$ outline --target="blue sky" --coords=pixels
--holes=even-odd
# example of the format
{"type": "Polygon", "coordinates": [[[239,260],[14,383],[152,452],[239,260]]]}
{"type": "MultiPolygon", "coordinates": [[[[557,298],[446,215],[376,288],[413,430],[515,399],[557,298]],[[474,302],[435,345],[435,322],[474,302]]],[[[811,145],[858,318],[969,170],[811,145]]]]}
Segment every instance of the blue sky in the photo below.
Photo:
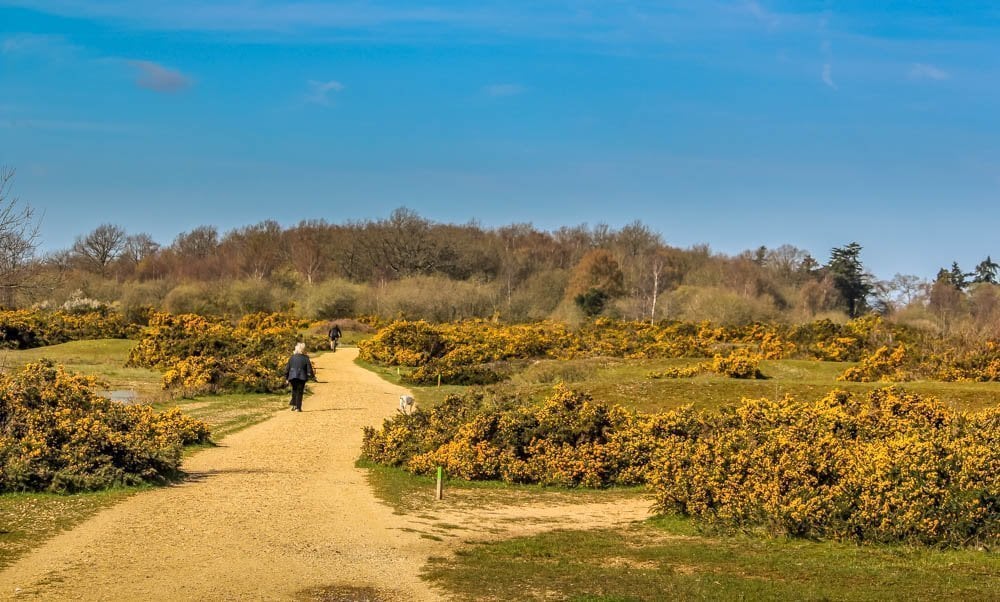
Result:
{"type": "Polygon", "coordinates": [[[494,225],[528,221],[542,228],[601,222],[617,227],[639,218],[677,246],[705,243],[728,254],[763,245],[795,244],[825,260],[831,247],[857,240],[867,266],[884,279],[898,272],[928,277],[955,259],[968,269],[987,255],[1000,256],[1000,8],[993,2],[705,0],[695,1],[493,1],[471,2],[203,0],[0,1],[0,164],[16,168],[15,195],[44,215],[40,231],[44,249],[66,248],[80,234],[108,221],[168,244],[176,234],[206,223],[228,229],[272,218],[288,226],[308,217],[339,221],[383,217],[401,205],[437,221],[494,225]]]}

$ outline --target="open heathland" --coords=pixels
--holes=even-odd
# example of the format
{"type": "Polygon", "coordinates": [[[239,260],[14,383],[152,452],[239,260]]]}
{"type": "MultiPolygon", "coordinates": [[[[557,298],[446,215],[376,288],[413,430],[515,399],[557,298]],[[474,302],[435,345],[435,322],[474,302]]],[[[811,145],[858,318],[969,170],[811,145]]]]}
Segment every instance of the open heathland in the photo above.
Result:
{"type": "Polygon", "coordinates": [[[792,327],[772,323],[727,328],[708,324],[618,322],[602,318],[574,329],[561,324],[507,325],[478,321],[440,325],[417,322],[393,322],[361,345],[361,358],[396,370],[399,379],[417,384],[487,385],[460,395],[451,395],[365,432],[363,454],[375,462],[427,475],[438,467],[466,479],[590,487],[650,484],[659,511],[693,517],[704,523],[736,529],[757,528],[772,534],[869,542],[902,542],[949,546],[996,546],[1000,539],[1000,431],[991,366],[984,358],[993,344],[963,346],[960,341],[901,328],[869,315],[840,326],[827,321],[792,327]],[[886,351],[885,340],[922,343],[935,351],[922,353],[924,370],[937,376],[931,385],[942,390],[946,381],[960,381],[963,395],[948,402],[901,387],[887,388],[872,373],[904,380],[901,372],[882,371],[881,365],[901,366],[903,353],[886,351]],[[681,400],[657,395],[653,383],[696,382],[681,400]],[[587,385],[612,388],[606,398],[585,393],[587,385]],[[956,371],[972,358],[979,371],[956,371]],[[654,371],[647,368],[654,362],[674,363],[654,371]],[[649,404],[665,404],[669,409],[649,411],[649,404]],[[634,363],[645,362],[645,375],[635,370],[634,363]],[[839,389],[846,382],[854,391],[839,389]]]}
{"type": "MultiPolygon", "coordinates": [[[[875,600],[911,597],[921,576],[925,590],[942,599],[987,599],[998,578],[995,556],[977,548],[989,546],[996,526],[973,517],[963,523],[930,514],[916,518],[944,524],[944,531],[904,529],[903,537],[860,537],[864,541],[901,541],[951,545],[953,550],[883,544],[858,546],[791,536],[842,538],[836,532],[801,532],[793,524],[759,519],[797,504],[839,499],[776,498],[774,505],[745,506],[738,522],[726,506],[712,506],[707,514],[690,505],[704,489],[723,486],[711,496],[750,500],[767,493],[766,482],[744,480],[745,471],[780,472],[788,459],[824,460],[805,444],[832,424],[831,434],[886,430],[879,424],[892,422],[900,442],[934,442],[942,450],[966,437],[979,438],[964,413],[996,408],[997,384],[985,382],[908,381],[903,389],[884,392],[885,383],[837,381],[866,356],[866,342],[845,362],[765,357],[765,338],[730,340],[699,328],[692,335],[705,345],[691,357],[643,353],[603,355],[590,338],[588,348],[568,355],[515,353],[500,361],[473,362],[494,369],[502,378],[485,386],[437,383],[437,378],[409,378],[420,366],[366,364],[392,381],[421,380],[428,384],[413,387],[421,411],[450,409],[421,429],[451,446],[451,452],[425,448],[427,467],[440,463],[449,468],[445,506],[433,503],[431,479],[383,466],[362,464],[374,491],[392,505],[407,537],[421,542],[417,568],[433,557],[422,574],[443,594],[469,599],[657,600],[667,596],[783,598],[796,591],[815,598],[852,598],[852,587],[862,582],[875,600]],[[641,432],[643,420],[652,420],[675,438],[674,457],[716,465],[698,446],[712,438],[738,443],[745,436],[759,442],[768,431],[780,435],[788,425],[801,430],[801,440],[777,438],[767,452],[732,462],[733,475],[699,481],[699,469],[688,470],[688,482],[670,481],[693,496],[679,515],[638,524],[654,503],[661,511],[681,498],[665,484],[662,448],[623,445],[622,433],[641,432]],[[517,451],[508,470],[513,475],[563,475],[542,481],[553,484],[616,486],[606,490],[462,481],[464,462],[489,468],[489,447],[473,447],[479,456],[462,456],[462,445],[490,440],[463,424],[462,417],[502,437],[517,451]],[[627,479],[605,471],[609,446],[617,445],[657,471],[651,492],[622,484],[648,482],[622,463],[627,479]],[[718,360],[748,349],[753,352],[753,371],[718,369],[718,360]],[[444,392],[473,394],[479,404],[468,410],[445,398],[444,392]],[[678,424],[641,416],[672,411],[687,421],[678,424]],[[740,410],[727,409],[743,396],[759,401],[740,410]],[[497,410],[492,427],[479,421],[485,408],[497,410]],[[691,378],[665,376],[694,366],[700,371],[691,378]],[[741,481],[762,487],[744,493],[730,487],[741,481]],[[944,403],[925,400],[926,392],[942,392],[944,403]],[[496,587],[496,579],[517,585],[496,587]],[[540,458],[520,457],[526,449],[540,458]]],[[[240,429],[285,407],[284,397],[227,395],[177,400],[187,414],[212,422],[216,432],[240,429]]],[[[294,581],[313,598],[359,589],[389,599],[386,582],[312,583],[285,575],[270,585],[294,581]]],[[[81,501],[78,509],[51,504],[51,511],[65,518],[55,530],[134,490],[111,491],[88,510],[85,495],[65,499],[81,501]]],[[[256,473],[218,473],[207,465],[200,480],[257,480],[256,473]]],[[[978,508],[993,484],[960,499],[978,508]]],[[[988,476],[991,443],[974,454],[988,476]]],[[[921,459],[924,448],[908,448],[886,456],[921,459]]],[[[933,499],[936,489],[912,490],[914,504],[933,499]]],[[[20,552],[30,546],[29,527],[20,525],[20,552]]],[[[247,454],[235,447],[226,457],[242,466],[247,454]]],[[[974,465],[936,465],[938,475],[974,465]]],[[[41,495],[22,507],[45,512],[41,495]]],[[[803,492],[809,489],[809,479],[830,474],[806,470],[803,492]]],[[[399,426],[426,418],[400,416],[390,423],[399,426]]],[[[162,386],[158,373],[146,370],[149,385],[162,386]]],[[[2,502],[16,505],[30,499],[4,496],[2,502]]],[[[97,369],[115,375],[111,358],[97,369]]],[[[955,481],[983,479],[957,471],[955,481]]],[[[346,370],[337,379],[346,388],[351,377],[346,370]]],[[[834,520],[808,528],[839,528],[834,520]]],[[[379,402],[395,407],[396,392],[379,402]]],[[[331,354],[340,364],[350,356],[331,354]]],[[[336,399],[338,389],[322,388],[336,399]]],[[[830,447],[831,459],[843,448],[830,447]]]]}

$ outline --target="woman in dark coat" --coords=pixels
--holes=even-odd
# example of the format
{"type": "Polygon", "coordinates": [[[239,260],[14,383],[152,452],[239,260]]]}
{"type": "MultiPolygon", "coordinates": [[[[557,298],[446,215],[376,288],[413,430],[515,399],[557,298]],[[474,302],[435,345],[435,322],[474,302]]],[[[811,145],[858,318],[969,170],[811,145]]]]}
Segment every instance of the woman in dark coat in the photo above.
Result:
{"type": "Polygon", "coordinates": [[[290,403],[292,411],[302,411],[302,400],[306,381],[311,380],[316,380],[314,371],[310,359],[305,353],[305,344],[300,342],[295,345],[294,352],[289,360],[285,370],[285,375],[286,381],[292,386],[292,395],[290,403]]]}

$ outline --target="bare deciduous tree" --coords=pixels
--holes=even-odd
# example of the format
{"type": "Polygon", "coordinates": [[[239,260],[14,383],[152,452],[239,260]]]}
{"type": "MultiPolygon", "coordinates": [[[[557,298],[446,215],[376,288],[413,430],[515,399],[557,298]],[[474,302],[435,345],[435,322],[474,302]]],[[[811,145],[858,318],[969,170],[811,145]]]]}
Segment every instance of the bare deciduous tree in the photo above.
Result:
{"type": "Polygon", "coordinates": [[[310,285],[316,282],[322,275],[325,267],[332,263],[331,242],[333,238],[331,228],[324,220],[306,220],[299,223],[297,227],[287,231],[290,262],[295,270],[305,278],[310,285]]]}
{"type": "Polygon", "coordinates": [[[229,249],[233,254],[241,276],[245,276],[257,280],[262,280],[268,277],[279,268],[287,256],[281,227],[275,220],[266,220],[257,224],[245,227],[229,232],[223,240],[223,245],[229,249]]]}
{"type": "Polygon", "coordinates": [[[102,224],[86,235],[77,238],[71,250],[74,255],[87,267],[103,276],[106,276],[112,263],[119,258],[125,249],[127,240],[127,233],[122,227],[111,224],[102,224]]]}
{"type": "Polygon", "coordinates": [[[0,167],[0,305],[7,307],[13,306],[18,293],[33,288],[37,283],[34,278],[36,274],[34,256],[38,243],[38,225],[35,219],[33,209],[29,206],[20,204],[17,198],[10,196],[11,187],[15,172],[12,168],[0,167]]]}
{"type": "Polygon", "coordinates": [[[146,233],[141,233],[128,236],[125,243],[121,257],[131,264],[136,265],[148,258],[153,256],[159,249],[160,245],[154,241],[150,235],[146,233]]]}

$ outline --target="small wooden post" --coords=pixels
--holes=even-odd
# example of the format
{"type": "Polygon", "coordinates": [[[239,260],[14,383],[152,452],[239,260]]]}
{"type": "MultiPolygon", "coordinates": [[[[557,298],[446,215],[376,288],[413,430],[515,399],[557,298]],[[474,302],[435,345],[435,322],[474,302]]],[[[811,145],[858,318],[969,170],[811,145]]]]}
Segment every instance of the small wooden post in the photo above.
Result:
{"type": "Polygon", "coordinates": [[[439,501],[443,499],[443,469],[441,466],[437,466],[437,471],[436,494],[435,499],[439,501]]]}
{"type": "Polygon", "coordinates": [[[437,376],[437,386],[440,387],[441,385],[441,376],[440,371],[437,376]]]}

